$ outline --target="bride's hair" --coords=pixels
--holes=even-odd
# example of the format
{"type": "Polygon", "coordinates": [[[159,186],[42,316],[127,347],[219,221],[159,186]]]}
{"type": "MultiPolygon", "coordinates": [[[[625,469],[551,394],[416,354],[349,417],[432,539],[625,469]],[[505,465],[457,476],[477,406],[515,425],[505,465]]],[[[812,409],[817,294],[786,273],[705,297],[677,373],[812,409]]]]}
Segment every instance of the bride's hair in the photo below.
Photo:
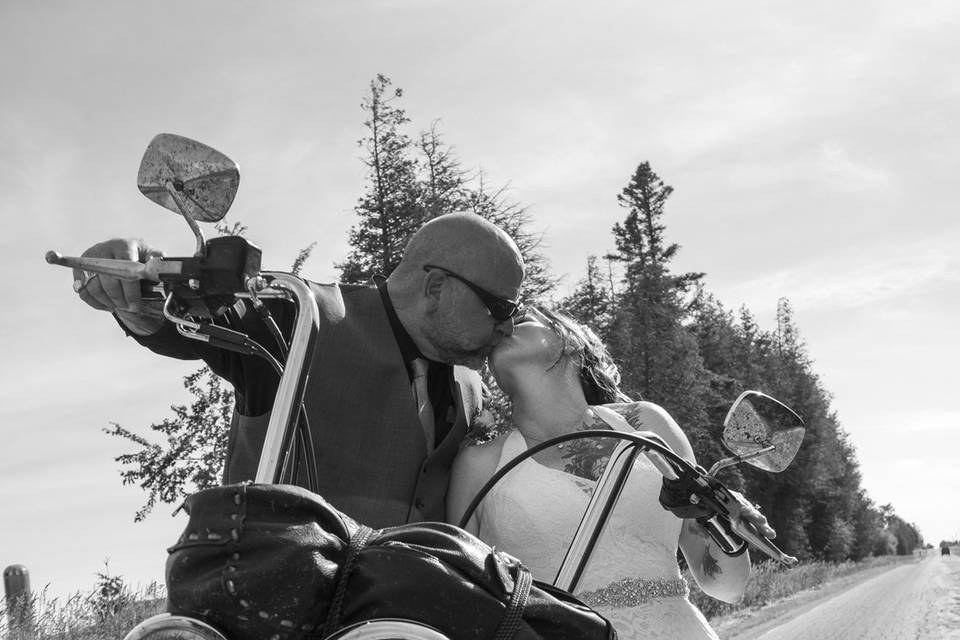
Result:
{"type": "Polygon", "coordinates": [[[580,381],[588,404],[595,405],[631,401],[630,397],[623,393],[619,388],[620,372],[602,341],[591,328],[562,313],[547,310],[540,308],[540,312],[545,316],[551,327],[561,339],[564,347],[554,366],[567,356],[579,357],[580,363],[580,381]]]}

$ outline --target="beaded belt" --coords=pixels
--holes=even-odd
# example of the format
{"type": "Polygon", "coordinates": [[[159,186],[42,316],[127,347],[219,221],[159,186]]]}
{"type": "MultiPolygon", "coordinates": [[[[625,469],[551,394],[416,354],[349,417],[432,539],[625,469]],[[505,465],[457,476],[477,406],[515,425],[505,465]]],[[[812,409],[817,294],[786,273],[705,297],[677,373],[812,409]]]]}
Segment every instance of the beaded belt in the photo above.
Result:
{"type": "Polygon", "coordinates": [[[658,598],[677,597],[687,596],[689,592],[687,584],[683,579],[660,579],[624,578],[599,589],[583,593],[577,595],[578,599],[592,607],[602,606],[609,607],[626,607],[637,606],[658,598]]]}

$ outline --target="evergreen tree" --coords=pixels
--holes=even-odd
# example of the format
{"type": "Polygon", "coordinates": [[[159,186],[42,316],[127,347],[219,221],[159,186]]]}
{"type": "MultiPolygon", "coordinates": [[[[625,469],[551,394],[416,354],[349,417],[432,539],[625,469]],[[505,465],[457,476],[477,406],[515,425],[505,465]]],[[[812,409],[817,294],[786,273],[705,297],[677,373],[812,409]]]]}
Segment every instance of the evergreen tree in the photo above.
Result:
{"type": "Polygon", "coordinates": [[[426,221],[426,215],[421,203],[421,185],[417,178],[417,164],[410,139],[401,129],[409,120],[404,110],[395,104],[403,95],[401,88],[391,89],[391,80],[379,73],[370,84],[370,94],[362,101],[361,108],[369,114],[364,124],[368,134],[357,143],[365,150],[364,162],[368,169],[368,179],[365,191],[354,208],[359,220],[350,230],[350,243],[352,250],[344,262],[338,265],[342,272],[341,280],[345,282],[364,282],[379,272],[387,276],[399,262],[406,244],[413,232],[426,221]]]}
{"type": "Polygon", "coordinates": [[[612,228],[617,251],[610,257],[624,264],[623,286],[609,332],[611,352],[622,365],[623,388],[631,396],[645,398],[664,406],[685,430],[697,451],[716,452],[715,437],[709,433],[705,406],[710,375],[703,365],[695,339],[684,326],[690,302],[685,297],[703,277],[700,273],[671,274],[669,267],[680,246],[665,241],[663,220],[664,205],[674,189],[664,183],[646,161],[638,166],[629,183],[618,197],[619,204],[627,210],[626,218],[612,228]]]}
{"type": "Polygon", "coordinates": [[[598,264],[598,258],[592,255],[587,257],[586,275],[576,286],[572,292],[561,300],[558,306],[561,311],[592,328],[602,340],[607,341],[613,316],[615,300],[615,294],[611,287],[607,285],[607,281],[598,264]]]}
{"type": "Polygon", "coordinates": [[[471,200],[468,188],[469,173],[461,167],[461,162],[450,145],[446,144],[439,132],[438,120],[431,123],[430,129],[419,133],[418,148],[422,158],[421,194],[421,206],[425,213],[425,219],[429,220],[446,213],[470,210],[471,200]]]}

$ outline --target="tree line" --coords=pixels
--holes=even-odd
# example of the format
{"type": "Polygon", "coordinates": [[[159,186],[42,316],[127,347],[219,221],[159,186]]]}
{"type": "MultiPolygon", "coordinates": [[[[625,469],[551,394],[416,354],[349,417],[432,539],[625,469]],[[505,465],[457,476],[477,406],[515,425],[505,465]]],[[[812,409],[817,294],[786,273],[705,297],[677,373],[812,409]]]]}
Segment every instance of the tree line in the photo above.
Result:
{"type": "MultiPolygon", "coordinates": [[[[749,308],[729,309],[706,289],[703,272],[675,273],[670,264],[681,247],[667,238],[666,206],[673,191],[646,161],[639,164],[616,199],[626,214],[612,229],[613,249],[606,256],[587,256],[583,276],[568,295],[557,294],[557,279],[539,248],[541,235],[533,231],[526,208],[508,198],[506,186],[491,187],[481,169],[466,169],[435,123],[413,136],[409,132],[410,119],[401,105],[403,94],[385,75],[376,76],[362,102],[364,135],[358,142],[368,174],[354,209],[358,219],[349,232],[350,252],[338,266],[342,282],[361,282],[378,273],[388,275],[397,265],[408,239],[425,221],[452,211],[471,211],[498,224],[515,238],[528,267],[523,296],[528,303],[552,306],[593,327],[604,340],[621,369],[623,390],[631,397],[655,402],[671,413],[686,432],[700,461],[712,462],[724,456],[718,428],[732,402],[744,389],[757,389],[781,400],[803,417],[808,433],[794,463],[779,475],[740,466],[721,471],[721,479],[759,505],[778,532],[778,546],[802,559],[858,560],[871,555],[908,554],[923,542],[917,527],[897,516],[891,504],[876,506],[863,488],[855,452],[812,365],[788,299],[778,301],[775,328],[761,329],[749,308]]],[[[175,502],[190,491],[218,484],[233,394],[205,367],[183,380],[194,402],[172,407],[175,416],[150,426],[166,440],[160,445],[114,423],[106,432],[137,444],[137,451],[118,457],[123,483],[140,485],[148,494],[147,504],[135,515],[139,521],[159,502],[175,502]]],[[[495,393],[492,402],[501,424],[508,419],[509,407],[503,395],[495,393]]],[[[293,267],[299,271],[310,249],[299,253],[293,267]]]]}

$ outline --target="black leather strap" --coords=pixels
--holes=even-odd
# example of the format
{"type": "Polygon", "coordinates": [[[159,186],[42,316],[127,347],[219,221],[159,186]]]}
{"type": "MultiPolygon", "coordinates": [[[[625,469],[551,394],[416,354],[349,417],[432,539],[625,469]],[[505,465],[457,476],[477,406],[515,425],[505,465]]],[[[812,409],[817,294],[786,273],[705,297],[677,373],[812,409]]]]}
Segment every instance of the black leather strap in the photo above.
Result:
{"type": "Polygon", "coordinates": [[[373,532],[372,528],[362,525],[349,540],[345,559],[339,571],[336,587],[324,625],[322,636],[325,637],[332,634],[340,625],[341,610],[346,590],[347,582],[360,551],[366,544],[373,532]]]}
{"type": "Polygon", "coordinates": [[[492,640],[512,640],[521,627],[522,615],[527,602],[533,581],[531,573],[524,566],[518,566],[518,574],[507,610],[492,640]]]}

